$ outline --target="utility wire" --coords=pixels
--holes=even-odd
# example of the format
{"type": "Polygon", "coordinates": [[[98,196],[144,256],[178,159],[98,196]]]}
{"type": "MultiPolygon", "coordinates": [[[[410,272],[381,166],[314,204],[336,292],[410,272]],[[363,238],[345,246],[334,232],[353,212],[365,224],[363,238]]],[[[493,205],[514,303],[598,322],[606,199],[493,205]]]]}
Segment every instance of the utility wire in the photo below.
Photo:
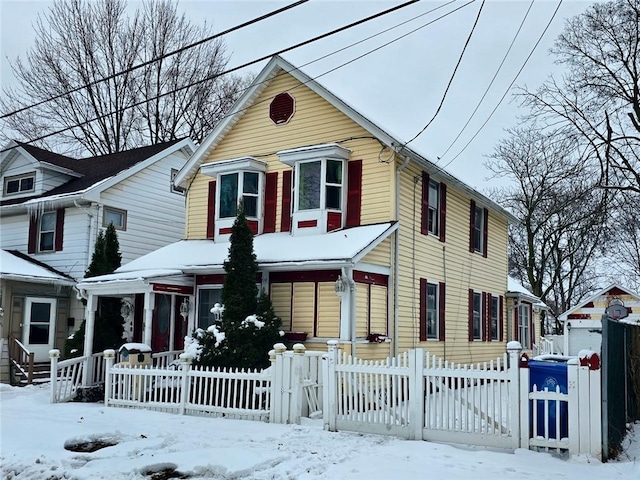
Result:
{"type": "MultiPolygon", "coordinates": [[[[118,110],[109,112],[78,123],[72,126],[61,129],[32,139],[24,143],[32,143],[64,132],[114,114],[118,111],[127,110],[146,103],[151,100],[157,99],[183,90],[213,79],[242,69],[270,58],[306,45],[357,26],[364,23],[388,14],[417,2],[420,0],[411,0],[404,3],[349,24],[291,46],[253,60],[211,76],[158,95],[150,97],[122,108],[118,110]]],[[[343,66],[352,62],[346,62],[343,66]]],[[[1,153],[7,150],[0,150],[1,153]]]]}
{"type": "Polygon", "coordinates": [[[438,115],[444,103],[445,99],[460,65],[465,52],[477,25],[483,8],[485,4],[486,0],[483,0],[471,30],[468,36],[459,58],[450,78],[440,103],[436,111],[433,116],[425,126],[411,139],[403,144],[403,147],[414,141],[417,138],[428,128],[438,115]]]}
{"type": "Polygon", "coordinates": [[[1,115],[0,120],[60,98],[106,81],[111,80],[117,77],[134,71],[174,55],[203,44],[220,37],[259,22],[266,19],[298,6],[310,0],[300,0],[294,3],[230,28],[226,30],[210,36],[193,43],[184,46],[176,50],[155,57],[142,63],[133,66],[121,71],[74,88],[54,96],[1,115]]]}
{"type": "Polygon", "coordinates": [[[447,163],[442,167],[438,167],[443,169],[449,165],[461,155],[488,123],[516,81],[518,77],[526,65],[540,43],[554,19],[564,0],[560,0],[555,10],[540,36],[515,76],[513,80],[507,88],[495,107],[484,122],[472,137],[456,155],[447,163]]]}
{"type": "Polygon", "coordinates": [[[502,68],[514,45],[531,10],[535,0],[532,0],[517,30],[513,39],[496,71],[491,80],[470,116],[450,145],[438,159],[436,163],[447,154],[460,137],[476,114],[492,86],[502,68]]]}

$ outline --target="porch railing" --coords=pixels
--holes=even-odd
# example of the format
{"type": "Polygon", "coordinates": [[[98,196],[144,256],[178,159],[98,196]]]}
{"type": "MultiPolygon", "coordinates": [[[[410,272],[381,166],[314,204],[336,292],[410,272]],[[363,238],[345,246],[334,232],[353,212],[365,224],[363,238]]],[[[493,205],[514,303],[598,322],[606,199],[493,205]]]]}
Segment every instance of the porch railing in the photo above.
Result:
{"type": "Polygon", "coordinates": [[[11,335],[9,337],[9,355],[10,361],[18,373],[26,379],[28,384],[33,383],[34,373],[34,352],[30,352],[21,342],[11,335]]]}

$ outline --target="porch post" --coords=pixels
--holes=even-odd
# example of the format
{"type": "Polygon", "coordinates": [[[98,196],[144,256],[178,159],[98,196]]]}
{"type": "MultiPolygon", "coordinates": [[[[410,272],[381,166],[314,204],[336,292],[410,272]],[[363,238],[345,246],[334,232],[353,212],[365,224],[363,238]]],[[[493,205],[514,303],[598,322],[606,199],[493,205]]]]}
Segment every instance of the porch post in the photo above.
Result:
{"type": "Polygon", "coordinates": [[[93,293],[89,292],[85,309],[85,327],[84,350],[84,355],[86,359],[83,366],[82,375],[82,385],[87,387],[92,377],[91,373],[93,366],[92,361],[95,320],[95,313],[97,300],[95,295],[93,293]]]}
{"type": "Polygon", "coordinates": [[[144,316],[143,333],[143,337],[142,341],[147,345],[151,346],[152,334],[152,325],[153,313],[155,301],[155,294],[152,292],[145,292],[144,297],[144,316]]]}

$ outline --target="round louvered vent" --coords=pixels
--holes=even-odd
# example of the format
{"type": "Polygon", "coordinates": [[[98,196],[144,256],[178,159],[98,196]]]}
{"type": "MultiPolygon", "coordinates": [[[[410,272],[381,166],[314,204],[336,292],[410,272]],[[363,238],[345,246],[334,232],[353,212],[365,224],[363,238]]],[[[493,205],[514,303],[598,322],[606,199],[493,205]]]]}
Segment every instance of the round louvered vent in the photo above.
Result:
{"type": "Polygon", "coordinates": [[[276,125],[285,124],[292,118],[295,110],[295,98],[286,92],[283,92],[275,96],[270,105],[269,114],[270,118],[276,125]]]}

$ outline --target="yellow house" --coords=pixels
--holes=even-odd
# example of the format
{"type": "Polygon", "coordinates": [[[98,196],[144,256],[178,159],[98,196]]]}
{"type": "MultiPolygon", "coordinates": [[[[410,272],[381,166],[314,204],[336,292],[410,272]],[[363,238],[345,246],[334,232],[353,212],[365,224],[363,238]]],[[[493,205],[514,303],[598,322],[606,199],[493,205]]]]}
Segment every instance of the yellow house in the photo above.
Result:
{"type": "Polygon", "coordinates": [[[273,57],[224,120],[209,135],[175,178],[175,185],[187,189],[186,238],[121,267],[114,275],[87,279],[79,286],[89,298],[99,294],[126,295],[135,299],[136,322],[146,321],[140,339],[149,343],[156,329],[154,311],[159,298],[168,305],[169,345],[184,331],[178,315],[180,301],[188,330],[212,322],[211,307],[219,302],[231,228],[241,199],[254,235],[254,247],[260,270],[261,287],[269,293],[286,332],[301,332],[308,349],[325,349],[328,339],[339,339],[343,348],[362,358],[383,358],[419,346],[450,361],[463,362],[489,360],[504,352],[507,335],[505,294],[507,290],[507,227],[516,219],[501,207],[387,133],[281,57],[273,57]]]}

